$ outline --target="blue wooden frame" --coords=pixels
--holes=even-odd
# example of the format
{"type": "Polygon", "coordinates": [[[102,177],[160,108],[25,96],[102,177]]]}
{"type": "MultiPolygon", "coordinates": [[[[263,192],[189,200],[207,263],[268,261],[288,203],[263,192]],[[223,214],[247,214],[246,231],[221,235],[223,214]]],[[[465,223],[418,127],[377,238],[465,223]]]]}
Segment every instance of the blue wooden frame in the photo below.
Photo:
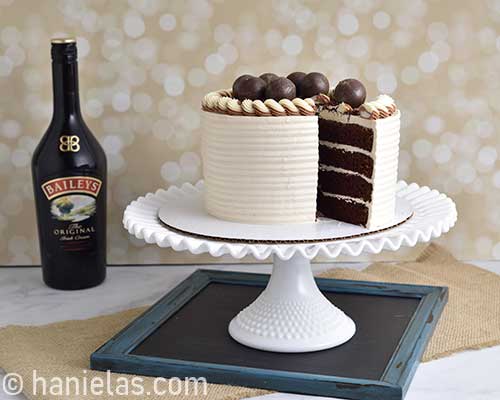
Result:
{"type": "Polygon", "coordinates": [[[197,270],[145,312],[92,354],[90,360],[90,368],[97,370],[152,376],[176,377],[202,376],[212,383],[229,383],[236,385],[297,393],[365,400],[398,400],[403,398],[412,379],[427,343],[430,338],[448,298],[448,289],[443,287],[327,279],[321,278],[315,279],[321,291],[329,291],[413,298],[421,299],[419,304],[380,380],[355,379],[340,377],[261,369],[142,356],[131,353],[138,345],[193,297],[211,283],[220,283],[257,286],[266,286],[270,275],[260,274],[203,270],[197,270]]]}

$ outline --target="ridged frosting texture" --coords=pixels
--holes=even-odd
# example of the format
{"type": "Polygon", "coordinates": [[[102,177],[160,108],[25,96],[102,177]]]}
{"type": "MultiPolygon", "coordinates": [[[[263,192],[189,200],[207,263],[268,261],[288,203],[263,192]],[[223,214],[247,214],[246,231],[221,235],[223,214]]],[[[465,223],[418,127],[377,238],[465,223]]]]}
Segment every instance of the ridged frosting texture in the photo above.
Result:
{"type": "Polygon", "coordinates": [[[373,154],[374,166],[372,179],[373,191],[368,223],[368,228],[374,228],[383,225],[394,218],[395,208],[395,201],[398,167],[400,132],[400,112],[396,111],[392,116],[386,118],[374,120],[373,124],[374,136],[373,154]]]}
{"type": "Polygon", "coordinates": [[[244,223],[263,224],[314,222],[316,214],[316,196],[318,173],[318,116],[288,116],[269,118],[258,118],[247,116],[239,116],[202,112],[203,133],[202,142],[203,171],[206,187],[205,204],[208,212],[221,219],[244,223]]]}

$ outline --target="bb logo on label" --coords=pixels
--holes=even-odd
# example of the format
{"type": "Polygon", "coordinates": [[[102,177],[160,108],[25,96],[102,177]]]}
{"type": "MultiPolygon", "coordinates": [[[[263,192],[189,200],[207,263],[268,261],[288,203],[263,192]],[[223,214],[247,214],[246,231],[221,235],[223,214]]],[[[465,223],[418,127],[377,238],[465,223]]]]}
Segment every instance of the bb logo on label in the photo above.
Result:
{"type": "Polygon", "coordinates": [[[59,139],[60,144],[59,145],[59,150],[62,152],[77,152],[80,150],[79,137],[75,135],[62,135],[59,139]]]}

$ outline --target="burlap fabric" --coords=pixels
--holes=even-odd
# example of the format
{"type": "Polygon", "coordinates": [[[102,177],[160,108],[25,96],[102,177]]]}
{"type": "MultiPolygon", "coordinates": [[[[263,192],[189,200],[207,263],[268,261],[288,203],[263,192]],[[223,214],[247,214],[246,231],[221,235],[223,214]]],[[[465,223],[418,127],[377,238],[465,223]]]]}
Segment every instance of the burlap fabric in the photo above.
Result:
{"type": "MultiPolygon", "coordinates": [[[[430,245],[415,262],[394,264],[377,263],[360,272],[351,270],[331,270],[322,275],[333,278],[448,286],[450,291],[448,304],[424,355],[423,362],[434,359],[467,349],[478,349],[500,343],[500,277],[493,273],[458,261],[437,245],[430,245]]],[[[42,395],[40,386],[37,394],[33,394],[33,370],[37,369],[37,375],[45,378],[70,376],[90,380],[96,376],[106,377],[105,373],[88,371],[89,355],[140,313],[144,309],[136,309],[86,320],[60,322],[44,326],[10,326],[0,330],[0,365],[6,372],[15,372],[24,378],[24,392],[30,399],[60,399],[69,397],[54,395],[42,395]]],[[[269,393],[263,390],[209,384],[205,399],[216,400],[240,399],[269,393]]],[[[194,398],[194,388],[186,387],[181,389],[182,395],[160,396],[142,396],[152,399],[183,399],[194,398]]],[[[82,395],[80,390],[80,395],[72,394],[71,399],[91,399],[118,398],[114,396],[82,395]]],[[[111,386],[121,384],[123,377],[130,380],[131,376],[111,374],[111,386]]],[[[144,391],[153,393],[153,378],[144,378],[144,391]]],[[[138,395],[118,396],[122,399],[138,399],[138,395]]]]}

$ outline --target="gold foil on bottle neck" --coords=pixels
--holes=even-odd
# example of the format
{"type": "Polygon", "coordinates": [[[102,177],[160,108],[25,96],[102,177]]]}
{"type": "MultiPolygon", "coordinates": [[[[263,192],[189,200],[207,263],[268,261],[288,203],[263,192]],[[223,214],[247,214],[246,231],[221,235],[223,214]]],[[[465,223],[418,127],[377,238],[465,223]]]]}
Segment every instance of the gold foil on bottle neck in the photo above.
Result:
{"type": "Polygon", "coordinates": [[[70,37],[66,38],[55,38],[51,39],[51,44],[65,44],[76,43],[76,38],[70,37]]]}

